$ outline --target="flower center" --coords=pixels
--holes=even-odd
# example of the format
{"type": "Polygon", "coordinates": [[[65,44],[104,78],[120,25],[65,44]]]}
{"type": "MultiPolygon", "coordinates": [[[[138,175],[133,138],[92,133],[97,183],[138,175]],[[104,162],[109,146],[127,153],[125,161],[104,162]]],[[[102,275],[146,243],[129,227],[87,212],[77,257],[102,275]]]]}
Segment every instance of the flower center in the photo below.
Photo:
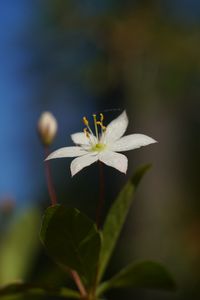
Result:
{"type": "Polygon", "coordinates": [[[100,152],[104,150],[106,146],[105,144],[101,143],[97,143],[97,144],[93,146],[91,150],[94,151],[100,152]]]}
{"type": "Polygon", "coordinates": [[[97,120],[97,118],[96,114],[93,114],[93,118],[94,124],[95,136],[89,124],[89,123],[88,119],[85,117],[83,117],[83,122],[86,127],[84,128],[84,132],[87,138],[90,140],[91,148],[92,151],[97,151],[99,152],[105,149],[105,144],[101,142],[102,140],[102,138],[106,130],[106,128],[103,124],[104,117],[102,113],[100,113],[100,120],[97,120]]]}

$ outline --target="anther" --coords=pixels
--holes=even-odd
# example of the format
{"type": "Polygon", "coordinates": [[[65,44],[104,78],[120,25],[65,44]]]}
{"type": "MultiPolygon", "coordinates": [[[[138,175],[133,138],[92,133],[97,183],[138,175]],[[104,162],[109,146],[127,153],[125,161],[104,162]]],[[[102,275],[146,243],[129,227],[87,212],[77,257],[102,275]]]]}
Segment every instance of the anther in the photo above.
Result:
{"type": "Polygon", "coordinates": [[[103,122],[97,121],[97,125],[99,125],[102,129],[104,132],[106,130],[106,126],[105,126],[101,123],[103,122]]]}
{"type": "Polygon", "coordinates": [[[100,119],[102,123],[104,119],[104,116],[101,112],[100,115],[100,119]]]}
{"type": "Polygon", "coordinates": [[[90,138],[89,133],[87,129],[88,128],[84,128],[84,130],[83,130],[87,138],[90,138]]]}
{"type": "Polygon", "coordinates": [[[84,125],[89,126],[89,122],[85,116],[84,115],[83,120],[84,125]]]}

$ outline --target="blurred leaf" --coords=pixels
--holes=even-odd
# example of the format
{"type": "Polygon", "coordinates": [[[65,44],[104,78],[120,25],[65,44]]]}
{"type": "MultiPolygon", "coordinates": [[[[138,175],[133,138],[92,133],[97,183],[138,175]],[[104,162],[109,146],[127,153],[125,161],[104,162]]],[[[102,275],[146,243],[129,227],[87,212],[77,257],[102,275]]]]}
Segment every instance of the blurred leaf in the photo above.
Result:
{"type": "Polygon", "coordinates": [[[146,165],[139,168],[133,176],[128,182],[122,190],[116,200],[113,204],[107,216],[103,229],[103,242],[100,256],[99,277],[99,282],[103,275],[116,244],[124,223],[133,200],[133,196],[138,185],[141,179],[146,172],[150,167],[150,165],[146,165]]]}
{"type": "Polygon", "coordinates": [[[47,209],[43,219],[41,234],[41,239],[47,249],[48,253],[54,258],[56,262],[60,264],[75,270],[82,276],[88,285],[90,285],[94,279],[95,274],[100,251],[101,241],[100,233],[97,231],[96,226],[90,219],[75,208],[67,208],[63,206],[57,205],[47,209]]]}
{"type": "Polygon", "coordinates": [[[22,294],[34,295],[62,297],[67,298],[76,299],[80,299],[80,295],[78,292],[68,288],[62,288],[56,289],[51,287],[45,287],[38,285],[27,284],[21,283],[13,283],[8,285],[7,285],[0,288],[0,297],[7,296],[22,294]]]}
{"type": "Polygon", "coordinates": [[[108,281],[105,282],[99,287],[98,294],[103,294],[106,290],[114,288],[125,288],[129,287],[134,288],[160,289],[169,290],[175,290],[175,283],[172,277],[166,269],[160,264],[155,262],[149,261],[143,261],[145,262],[140,262],[136,264],[134,263],[130,264],[130,265],[123,269],[116,275],[108,281]]]}
{"type": "Polygon", "coordinates": [[[1,242],[0,249],[0,286],[11,282],[15,280],[23,279],[24,280],[30,271],[37,251],[39,246],[39,242],[38,233],[40,222],[40,213],[37,208],[32,208],[28,210],[23,212],[23,214],[18,215],[9,228],[1,242]]]}

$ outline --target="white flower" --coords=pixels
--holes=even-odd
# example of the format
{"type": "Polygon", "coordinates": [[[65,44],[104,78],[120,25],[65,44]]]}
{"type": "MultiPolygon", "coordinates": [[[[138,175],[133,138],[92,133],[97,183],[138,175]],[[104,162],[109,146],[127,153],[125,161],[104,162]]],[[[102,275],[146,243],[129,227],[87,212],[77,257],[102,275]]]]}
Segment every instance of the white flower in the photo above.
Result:
{"type": "Polygon", "coordinates": [[[47,160],[56,158],[73,157],[77,157],[72,161],[71,166],[71,172],[72,176],[73,176],[84,168],[99,160],[100,161],[107,165],[115,168],[121,172],[126,173],[128,164],[128,160],[126,156],[122,154],[118,153],[119,152],[127,151],[139,148],[156,142],[155,140],[148,136],[141,134],[132,134],[123,136],[127,128],[128,124],[128,118],[125,110],[122,114],[115,119],[106,127],[103,124],[103,114],[100,114],[100,121],[98,121],[96,115],[93,115],[94,120],[95,136],[90,127],[88,120],[84,116],[83,121],[86,127],[83,132],[79,132],[71,135],[71,137],[76,146],[68,147],[64,147],[57,150],[50,154],[47,158],[47,160]],[[102,130],[99,133],[99,128],[102,130]]]}

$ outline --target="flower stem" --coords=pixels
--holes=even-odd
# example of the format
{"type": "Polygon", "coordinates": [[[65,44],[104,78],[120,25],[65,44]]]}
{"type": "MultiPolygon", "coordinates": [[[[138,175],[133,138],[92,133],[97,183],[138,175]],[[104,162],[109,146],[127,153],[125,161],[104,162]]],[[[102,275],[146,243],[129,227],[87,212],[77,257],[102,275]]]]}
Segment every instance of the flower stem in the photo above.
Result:
{"type": "MultiPolygon", "coordinates": [[[[53,183],[51,171],[49,160],[48,160],[46,161],[45,162],[45,169],[47,182],[48,190],[51,201],[52,206],[56,205],[57,203],[57,198],[53,183]]],[[[49,149],[47,145],[45,148],[45,156],[46,158],[49,154],[49,149]]]]}
{"type": "Polygon", "coordinates": [[[102,162],[99,161],[99,199],[96,212],[96,224],[98,229],[100,229],[101,225],[101,219],[102,213],[104,202],[105,191],[104,178],[103,166],[102,162]]]}
{"type": "Polygon", "coordinates": [[[88,295],[86,290],[77,272],[73,270],[70,270],[70,273],[73,279],[76,284],[79,291],[82,299],[85,299],[88,295]]]}

